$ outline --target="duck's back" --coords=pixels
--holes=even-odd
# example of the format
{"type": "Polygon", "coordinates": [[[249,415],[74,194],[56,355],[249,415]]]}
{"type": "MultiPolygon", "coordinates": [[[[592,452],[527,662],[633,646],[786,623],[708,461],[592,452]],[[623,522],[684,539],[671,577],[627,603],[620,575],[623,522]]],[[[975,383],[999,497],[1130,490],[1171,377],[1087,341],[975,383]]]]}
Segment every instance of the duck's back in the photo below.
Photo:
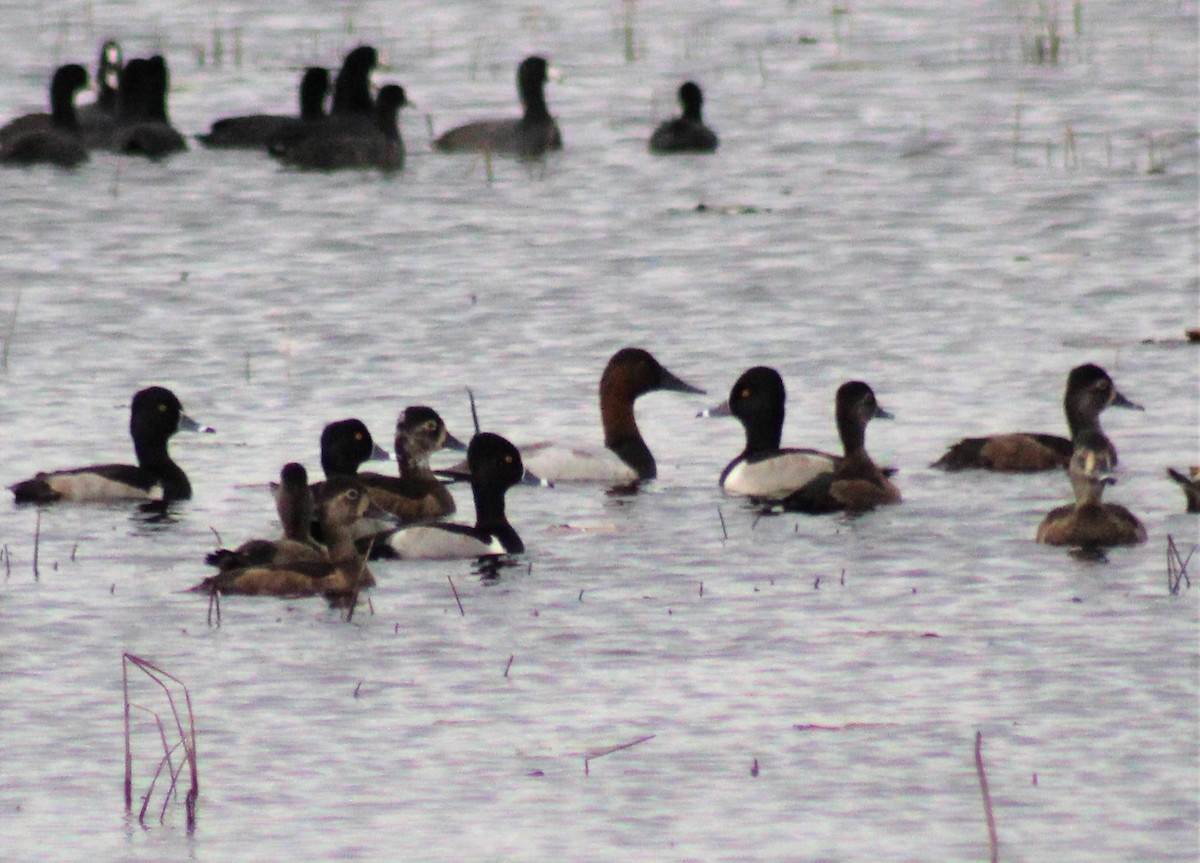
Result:
{"type": "Polygon", "coordinates": [[[1103,547],[1118,545],[1141,544],[1147,537],[1145,527],[1135,515],[1122,505],[1104,503],[1079,506],[1066,505],[1051,510],[1040,525],[1036,535],[1036,542],[1060,546],[1103,547]]]}
{"type": "Polygon", "coordinates": [[[982,437],[966,438],[953,445],[931,466],[949,471],[980,469],[1001,472],[1036,472],[1067,468],[1073,449],[1070,440],[1064,437],[1041,433],[1011,433],[982,437]]]}

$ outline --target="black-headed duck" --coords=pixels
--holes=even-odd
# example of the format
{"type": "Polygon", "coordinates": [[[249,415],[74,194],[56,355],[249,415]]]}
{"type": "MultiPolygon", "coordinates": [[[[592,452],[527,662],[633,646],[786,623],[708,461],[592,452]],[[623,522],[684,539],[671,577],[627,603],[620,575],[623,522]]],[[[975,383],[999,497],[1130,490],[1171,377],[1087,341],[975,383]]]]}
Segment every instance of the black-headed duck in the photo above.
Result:
{"type": "Polygon", "coordinates": [[[468,448],[467,460],[470,470],[476,517],[475,525],[432,523],[403,527],[380,541],[381,556],[405,559],[458,559],[522,553],[525,547],[519,535],[507,520],[505,509],[505,495],[508,489],[519,483],[537,484],[542,481],[526,471],[519,451],[508,440],[494,433],[482,432],[474,436],[468,448]]]}
{"type": "Polygon", "coordinates": [[[335,81],[330,114],[331,121],[353,125],[370,126],[375,113],[371,90],[371,76],[378,63],[378,54],[374,46],[360,45],[349,52],[344,59],[335,81]]]}
{"type": "Polygon", "coordinates": [[[1185,496],[1187,512],[1192,513],[1200,513],[1200,466],[1191,466],[1187,473],[1168,468],[1167,473],[1170,478],[1180,486],[1185,496]]]}
{"type": "Polygon", "coordinates": [[[699,86],[693,82],[689,81],[681,85],[678,92],[678,98],[683,110],[681,117],[664,122],[657,127],[649,141],[649,151],[660,154],[686,152],[711,153],[717,149],[719,142],[717,135],[702,121],[703,94],[699,86]]]}
{"type": "Polygon", "coordinates": [[[728,493],[769,500],[781,498],[805,485],[820,475],[832,471],[840,461],[840,457],[813,449],[781,448],[782,430],[785,418],[786,391],[782,378],[774,368],[757,366],[746,370],[734,383],[727,401],[705,412],[707,416],[735,416],[744,426],[746,442],[743,451],[724,468],[719,478],[720,485],[728,493]]]}
{"type": "Polygon", "coordinates": [[[0,163],[15,165],[50,164],[62,167],[73,167],[87,160],[88,155],[81,137],[74,102],[76,93],[87,85],[87,71],[79,64],[68,64],[58,68],[52,77],[50,87],[50,113],[35,113],[16,118],[0,129],[0,163]]]}
{"type": "Polygon", "coordinates": [[[785,510],[815,514],[843,511],[857,513],[868,511],[880,505],[895,504],[901,501],[900,491],[866,453],[865,432],[870,419],[891,419],[892,415],[880,407],[870,386],[860,381],[850,381],[839,387],[836,396],[835,412],[838,431],[844,450],[843,458],[833,470],[822,474],[784,499],[782,505],[785,510]]]}
{"type": "Polygon", "coordinates": [[[601,482],[613,485],[627,485],[641,480],[655,478],[657,474],[656,462],[638,428],[634,408],[635,400],[646,393],[663,390],[704,395],[703,390],[686,383],[665,368],[647,350],[628,346],[616,352],[609,360],[600,379],[599,398],[605,448],[601,450],[560,445],[547,442],[522,447],[522,457],[529,470],[547,482],[601,482]]]}
{"type": "MultiPolygon", "coordinates": [[[[1072,440],[1081,432],[1087,430],[1101,431],[1099,418],[1102,411],[1110,406],[1144,410],[1119,392],[1109,375],[1100,366],[1088,363],[1072,369],[1068,376],[1064,396],[1064,408],[1071,438],[1041,433],[1014,433],[964,439],[950,447],[931,467],[954,471],[973,468],[1002,472],[1036,472],[1068,467],[1073,451],[1072,440]]],[[[1116,449],[1109,443],[1113,464],[1116,464],[1116,449]]]]}
{"type": "Polygon", "coordinates": [[[327,550],[311,537],[311,526],[316,515],[314,498],[308,483],[307,471],[300,463],[291,462],[282,467],[280,483],[274,489],[276,507],[283,530],[282,537],[273,540],[259,539],[248,540],[235,549],[219,549],[206,555],[205,562],[223,571],[251,566],[289,564],[304,561],[328,559],[327,550]]]}
{"type": "Polygon", "coordinates": [[[553,73],[546,59],[538,56],[531,56],[522,61],[517,70],[517,86],[523,110],[522,118],[475,121],[452,129],[438,137],[434,145],[437,150],[445,152],[481,152],[516,155],[524,157],[540,157],[548,151],[562,150],[562,137],[556,122],[549,112],[543,88],[553,73]]]}
{"type": "Polygon", "coordinates": [[[376,444],[367,427],[362,421],[355,418],[350,418],[329,423],[325,426],[320,437],[320,459],[324,474],[328,478],[338,475],[355,475],[362,463],[369,460],[389,460],[389,454],[376,444]]]}
{"type": "Polygon", "coordinates": [[[271,146],[270,153],[286,164],[309,170],[325,170],[374,168],[385,171],[401,170],[404,166],[405,150],[398,124],[398,112],[408,103],[404,89],[398,85],[390,84],[381,88],[375,103],[375,127],[366,129],[340,123],[324,124],[314,133],[292,142],[282,142],[276,137],[271,146]]]}
{"type": "Polygon", "coordinates": [[[455,513],[455,502],[445,484],[433,474],[429,461],[431,454],[442,449],[466,450],[465,446],[447,430],[445,423],[436,411],[426,406],[408,406],[398,417],[395,433],[395,452],[399,470],[398,476],[359,472],[359,479],[366,487],[374,503],[398,517],[403,524],[433,520],[455,513]]]}
{"type": "Polygon", "coordinates": [[[186,473],[170,458],[167,441],[178,431],[214,431],[200,425],[184,413],[181,403],[169,389],[155,386],[141,390],[133,396],[129,427],[139,465],[103,464],[38,474],[34,477],[11,486],[17,503],[94,502],[121,500],[145,500],[166,502],[189,499],[192,492],[186,473]]]}
{"type": "Polygon", "coordinates": [[[332,599],[356,594],[358,590],[374,586],[375,580],[364,557],[356,548],[352,533],[355,523],[364,518],[383,518],[388,516],[372,504],[366,491],[354,477],[340,476],[326,481],[317,502],[318,516],[328,543],[328,554],[325,560],[294,561],[286,564],[255,566],[227,570],[205,579],[190,590],[197,592],[250,595],[267,595],[286,598],[322,595],[332,599]]]}
{"type": "Polygon", "coordinates": [[[265,149],[274,140],[293,131],[311,130],[326,118],[325,102],[330,86],[330,77],[327,69],[320,67],[308,67],[302,76],[299,87],[299,116],[289,115],[256,114],[223,118],[214,122],[208,133],[195,136],[201,143],[210,148],[244,148],[265,149]]]}
{"type": "Polygon", "coordinates": [[[1037,530],[1036,542],[1061,546],[1074,546],[1092,549],[1118,545],[1140,544],[1146,541],[1147,535],[1143,523],[1124,506],[1102,502],[1103,488],[1117,481],[1110,473],[1116,462],[1110,444],[1101,432],[1088,428],[1076,436],[1068,470],[1075,497],[1074,504],[1057,507],[1047,514],[1037,530]]]}
{"type": "Polygon", "coordinates": [[[118,120],[103,146],[118,153],[159,159],[187,149],[187,143],[181,134],[171,125],[167,110],[167,101],[169,90],[169,72],[165,59],[159,54],[146,59],[135,59],[126,64],[121,71],[119,90],[120,107],[118,120]]]}

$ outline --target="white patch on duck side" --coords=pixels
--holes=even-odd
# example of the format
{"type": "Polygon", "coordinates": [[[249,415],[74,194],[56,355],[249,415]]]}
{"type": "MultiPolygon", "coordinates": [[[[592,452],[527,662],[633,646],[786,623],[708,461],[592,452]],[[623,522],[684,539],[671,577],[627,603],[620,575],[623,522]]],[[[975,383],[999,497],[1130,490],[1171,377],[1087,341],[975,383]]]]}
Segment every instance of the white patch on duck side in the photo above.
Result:
{"type": "Polygon", "coordinates": [[[519,448],[525,469],[543,480],[553,482],[601,482],[615,485],[632,483],[639,479],[637,472],[608,448],[589,448],[573,447],[550,443],[541,443],[519,448]]]}
{"type": "Polygon", "coordinates": [[[437,525],[417,525],[402,529],[391,535],[386,541],[402,559],[466,559],[507,553],[497,537],[490,537],[491,543],[485,543],[470,535],[456,531],[445,530],[437,525]]]}
{"type": "Polygon", "coordinates": [[[737,463],[724,479],[723,488],[727,493],[763,498],[782,498],[803,486],[819,475],[834,470],[835,460],[827,454],[811,451],[784,452],[752,462],[742,461],[737,463]]]}
{"type": "Polygon", "coordinates": [[[149,489],[143,489],[109,479],[94,473],[85,472],[47,473],[43,478],[54,491],[60,494],[62,500],[76,502],[97,502],[126,499],[157,501],[162,501],[164,494],[161,483],[156,483],[149,489]]]}

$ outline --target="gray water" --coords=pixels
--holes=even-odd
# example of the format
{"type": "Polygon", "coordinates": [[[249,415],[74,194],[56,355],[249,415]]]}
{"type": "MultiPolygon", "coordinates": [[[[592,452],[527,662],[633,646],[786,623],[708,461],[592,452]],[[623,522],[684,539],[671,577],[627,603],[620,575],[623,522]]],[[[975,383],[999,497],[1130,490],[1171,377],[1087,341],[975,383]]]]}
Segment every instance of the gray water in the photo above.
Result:
{"type": "MultiPolygon", "coordinates": [[[[1182,331],[1198,324],[1196,2],[1107,2],[1059,3],[1060,62],[1037,65],[1024,56],[1050,5],[1012,1],[926,4],[733,3],[637,3],[629,61],[621,3],[318,4],[277,12],[252,4],[3,4],[0,115],[36,109],[55,63],[93,60],[101,39],[115,34],[131,57],[161,49],[173,64],[172,119],[190,134],[222,115],[291,108],[299,69],[371,41],[418,106],[401,118],[410,161],[401,176],[297,174],[255,154],[193,151],[159,164],[98,154],[80,171],[6,170],[0,177],[0,323],[8,341],[0,386],[0,478],[6,485],[37,470],[128,458],[127,404],[136,388],[163,383],[217,436],[178,436],[172,450],[196,491],[165,525],[123,507],[50,508],[41,515],[38,578],[32,572],[36,510],[0,504],[0,538],[12,555],[0,586],[0,858],[15,860],[982,860],[989,852],[972,744],[981,731],[1003,861],[1192,861],[1199,855],[1197,590],[1166,593],[1166,537],[1190,550],[1200,531],[1163,469],[1200,462],[1200,361],[1182,331]],[[530,551],[493,581],[463,563],[379,564],[371,604],[349,623],[318,601],[225,600],[220,628],[206,625],[206,599],[182,591],[205,575],[206,550],[278,530],[265,484],[290,459],[317,471],[317,436],[327,421],[359,415],[385,442],[403,405],[433,404],[460,437],[472,430],[464,388],[474,388],[484,426],[516,440],[600,441],[595,386],[609,354],[639,344],[710,396],[648,395],[638,414],[661,475],[632,497],[587,486],[513,490],[508,510],[530,551]],[[776,365],[790,388],[785,444],[836,448],[832,394],[845,379],[867,379],[897,421],[871,425],[867,444],[878,461],[898,466],[904,504],[856,519],[762,518],[716,488],[718,471],[742,446],[736,422],[694,419],[750,364],[776,365]],[[1150,542],[1089,563],[1031,540],[1043,513],[1070,497],[1064,476],[947,476],[926,466],[964,434],[1023,429],[1062,432],[1061,391],[1069,367],[1098,361],[1146,412],[1109,411],[1105,428],[1121,450],[1120,482],[1108,494],[1145,520],[1150,542]],[[146,657],[187,682],[196,712],[201,793],[193,836],[177,803],[141,827],[123,814],[121,652],[146,657]],[[514,111],[513,66],[537,49],[564,73],[548,93],[567,147],[538,167],[432,155],[427,128],[514,111]],[[686,76],[700,81],[722,149],[711,157],[650,158],[644,142],[686,76]],[[651,735],[650,741],[588,761],[588,754],[651,735]]],[[[151,719],[135,712],[136,794],[145,793],[160,748],[151,719]]],[[[161,694],[134,677],[135,701],[163,712],[161,694]]]]}

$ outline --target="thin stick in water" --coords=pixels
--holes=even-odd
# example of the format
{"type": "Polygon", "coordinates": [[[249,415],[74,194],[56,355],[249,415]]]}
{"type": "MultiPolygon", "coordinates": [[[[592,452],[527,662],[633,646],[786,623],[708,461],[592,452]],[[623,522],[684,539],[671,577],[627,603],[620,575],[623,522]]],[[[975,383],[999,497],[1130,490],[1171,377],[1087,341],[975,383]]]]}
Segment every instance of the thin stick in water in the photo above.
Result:
{"type": "Polygon", "coordinates": [[[36,514],[34,544],[32,568],[35,581],[39,579],[39,567],[38,563],[40,543],[40,531],[41,511],[39,508],[36,514]]]}
{"type": "Polygon", "coordinates": [[[990,848],[990,863],[998,863],[998,841],[992,804],[982,756],[982,733],[977,731],[975,741],[975,763],[980,785],[985,815],[988,829],[990,848]]]}
{"type": "Polygon", "coordinates": [[[627,749],[653,739],[657,735],[651,734],[633,740],[628,742],[590,751],[584,758],[585,775],[589,775],[589,764],[591,760],[605,756],[622,750],[627,749]]]}
{"type": "Polygon", "coordinates": [[[465,617],[465,611],[461,602],[461,600],[451,577],[448,575],[447,577],[457,604],[461,615],[465,617]]]}

